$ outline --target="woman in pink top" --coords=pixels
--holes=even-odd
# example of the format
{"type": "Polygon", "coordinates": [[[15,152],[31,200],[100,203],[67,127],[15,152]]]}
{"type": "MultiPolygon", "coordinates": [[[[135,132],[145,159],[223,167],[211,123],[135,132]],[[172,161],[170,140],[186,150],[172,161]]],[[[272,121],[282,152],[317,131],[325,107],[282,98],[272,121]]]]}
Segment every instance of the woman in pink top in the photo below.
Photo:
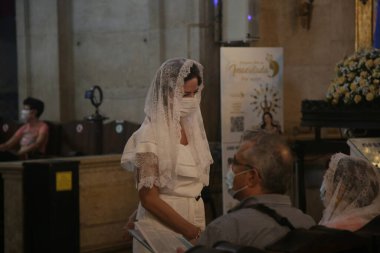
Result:
{"type": "MultiPolygon", "coordinates": [[[[39,100],[34,98],[28,97],[23,102],[24,106],[21,112],[21,120],[25,122],[16,132],[9,140],[4,143],[0,144],[0,151],[5,152],[9,151],[13,154],[15,158],[23,159],[27,159],[31,158],[45,154],[48,137],[48,125],[44,122],[38,119],[43,112],[44,108],[44,103],[39,100]],[[11,151],[19,145],[19,149],[13,152],[11,151]]],[[[12,155],[8,154],[8,158],[12,155]]]]}

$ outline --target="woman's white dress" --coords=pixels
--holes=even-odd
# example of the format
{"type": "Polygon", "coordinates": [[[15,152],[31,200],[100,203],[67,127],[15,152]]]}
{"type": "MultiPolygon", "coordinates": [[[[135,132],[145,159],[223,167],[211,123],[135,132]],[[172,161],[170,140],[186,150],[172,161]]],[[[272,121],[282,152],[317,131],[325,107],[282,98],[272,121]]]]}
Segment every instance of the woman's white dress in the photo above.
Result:
{"type": "MultiPolygon", "coordinates": [[[[200,227],[203,231],[205,227],[205,215],[204,204],[202,198],[199,198],[201,191],[204,185],[197,176],[197,171],[195,162],[191,154],[189,147],[181,144],[178,144],[178,156],[176,168],[177,172],[177,176],[173,190],[166,187],[160,188],[160,198],[166,202],[169,205],[178,213],[188,221],[196,226],[200,227]]],[[[166,227],[152,215],[152,214],[139,204],[136,218],[138,221],[151,222],[155,226],[162,227],[166,227]]],[[[133,242],[133,253],[150,252],[135,239],[133,242]]]]}

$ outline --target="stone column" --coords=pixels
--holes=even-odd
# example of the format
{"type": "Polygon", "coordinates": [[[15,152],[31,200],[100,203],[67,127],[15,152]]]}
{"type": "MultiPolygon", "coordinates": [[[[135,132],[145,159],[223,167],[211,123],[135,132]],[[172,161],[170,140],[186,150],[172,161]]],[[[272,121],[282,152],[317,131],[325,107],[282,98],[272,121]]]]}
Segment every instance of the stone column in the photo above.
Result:
{"type": "Polygon", "coordinates": [[[59,69],[59,93],[60,105],[59,103],[60,119],[62,121],[69,121],[75,119],[75,104],[74,106],[75,88],[73,74],[74,73],[73,60],[73,23],[72,13],[73,9],[72,4],[72,0],[58,0],[58,43],[59,55],[58,59],[59,69]]]}
{"type": "Polygon", "coordinates": [[[45,111],[41,118],[53,121],[59,121],[73,119],[74,110],[73,100],[74,84],[72,78],[72,16],[71,0],[16,0],[17,45],[18,59],[19,100],[20,106],[24,97],[31,96],[41,99],[45,102],[45,111]]]}

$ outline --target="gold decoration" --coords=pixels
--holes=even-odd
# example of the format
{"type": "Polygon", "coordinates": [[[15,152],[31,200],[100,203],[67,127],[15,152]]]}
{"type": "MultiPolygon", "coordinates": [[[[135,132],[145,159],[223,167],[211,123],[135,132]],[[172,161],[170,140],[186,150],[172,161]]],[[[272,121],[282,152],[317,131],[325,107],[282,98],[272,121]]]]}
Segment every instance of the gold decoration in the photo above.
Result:
{"type": "Polygon", "coordinates": [[[373,43],[373,0],[368,0],[364,4],[362,0],[356,0],[355,3],[356,16],[355,17],[355,50],[358,51],[358,50],[371,48],[373,43]]]}

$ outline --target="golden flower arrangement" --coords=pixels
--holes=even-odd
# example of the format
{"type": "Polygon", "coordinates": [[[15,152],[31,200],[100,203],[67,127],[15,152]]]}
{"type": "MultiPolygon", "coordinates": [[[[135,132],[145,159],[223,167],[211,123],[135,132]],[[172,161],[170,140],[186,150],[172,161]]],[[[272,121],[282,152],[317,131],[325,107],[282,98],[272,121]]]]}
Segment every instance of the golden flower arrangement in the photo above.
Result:
{"type": "Polygon", "coordinates": [[[368,104],[368,103],[380,98],[380,50],[376,49],[371,49],[369,50],[364,50],[356,52],[337,64],[335,69],[336,75],[335,79],[331,82],[326,95],[326,98],[328,102],[334,105],[368,104]]]}

